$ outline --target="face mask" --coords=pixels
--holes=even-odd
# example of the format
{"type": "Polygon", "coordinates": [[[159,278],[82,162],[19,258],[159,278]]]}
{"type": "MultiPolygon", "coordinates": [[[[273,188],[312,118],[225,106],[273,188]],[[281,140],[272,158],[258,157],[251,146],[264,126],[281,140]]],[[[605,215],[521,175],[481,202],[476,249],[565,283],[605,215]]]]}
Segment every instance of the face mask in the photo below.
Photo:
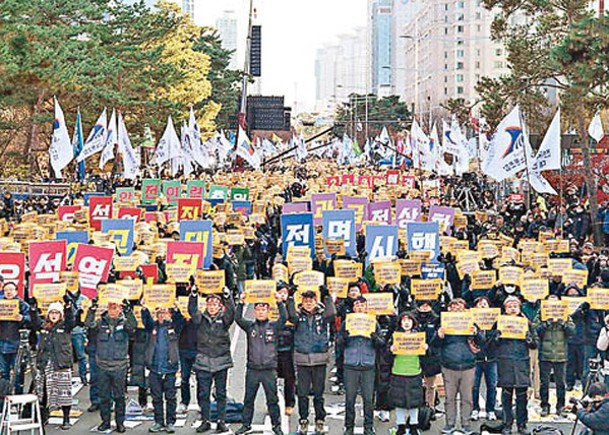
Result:
{"type": "Polygon", "coordinates": [[[516,288],[513,286],[505,286],[505,289],[506,293],[511,294],[512,294],[515,292],[516,288]]]}

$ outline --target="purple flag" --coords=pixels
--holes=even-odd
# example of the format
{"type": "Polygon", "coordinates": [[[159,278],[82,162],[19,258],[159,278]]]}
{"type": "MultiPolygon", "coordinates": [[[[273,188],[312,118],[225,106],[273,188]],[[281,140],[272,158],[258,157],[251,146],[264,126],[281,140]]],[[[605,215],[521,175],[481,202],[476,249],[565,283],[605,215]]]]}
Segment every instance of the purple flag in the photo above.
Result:
{"type": "Polygon", "coordinates": [[[384,223],[389,225],[392,224],[392,205],[390,200],[382,201],[368,204],[368,220],[384,223]]]}
{"type": "Polygon", "coordinates": [[[447,233],[445,234],[451,235],[452,231],[452,227],[454,222],[455,209],[451,207],[440,206],[436,205],[431,205],[429,212],[429,222],[438,222],[440,226],[440,234],[447,233]]]}
{"type": "Polygon", "coordinates": [[[406,229],[406,224],[410,222],[420,222],[421,216],[421,199],[398,199],[396,202],[396,223],[400,229],[406,229]]]}
{"type": "Polygon", "coordinates": [[[342,209],[346,210],[351,209],[355,211],[355,215],[356,229],[357,232],[361,231],[363,221],[367,219],[367,208],[369,201],[367,197],[362,197],[344,196],[342,199],[342,209]]]}
{"type": "Polygon", "coordinates": [[[322,225],[322,215],[323,211],[336,210],[336,193],[321,193],[317,194],[311,194],[311,210],[313,214],[315,226],[322,225]]]}

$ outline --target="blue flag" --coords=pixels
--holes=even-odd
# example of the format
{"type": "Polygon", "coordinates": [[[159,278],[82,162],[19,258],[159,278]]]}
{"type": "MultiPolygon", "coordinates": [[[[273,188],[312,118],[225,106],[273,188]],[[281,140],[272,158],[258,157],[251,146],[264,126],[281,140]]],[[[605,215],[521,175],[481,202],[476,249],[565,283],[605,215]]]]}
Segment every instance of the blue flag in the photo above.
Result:
{"type": "Polygon", "coordinates": [[[410,222],[406,224],[408,248],[408,252],[419,251],[428,251],[433,253],[432,261],[435,261],[440,254],[439,222],[426,222],[422,223],[416,222],[410,222]]]}
{"type": "Polygon", "coordinates": [[[188,242],[196,242],[204,244],[204,251],[203,268],[207,269],[210,268],[213,260],[212,253],[212,243],[213,237],[212,233],[213,223],[209,220],[196,220],[192,221],[188,220],[184,220],[180,222],[180,240],[188,242]]]}
{"type": "Polygon", "coordinates": [[[281,227],[282,239],[283,257],[287,256],[287,251],[290,246],[294,246],[298,247],[302,246],[306,246],[310,248],[311,256],[315,257],[315,243],[313,219],[313,213],[302,213],[300,214],[289,214],[281,216],[281,227]]]}
{"type": "MultiPolygon", "coordinates": [[[[82,129],[81,114],[78,108],[76,123],[73,136],[72,143],[73,150],[75,159],[81,152],[84,144],[83,132],[82,129]]],[[[79,181],[84,181],[86,173],[85,162],[84,160],[78,163],[77,162],[78,177],[79,181]]]]}
{"type": "Polygon", "coordinates": [[[130,256],[133,250],[134,238],[134,221],[131,219],[104,219],[102,222],[102,233],[110,233],[110,241],[115,244],[119,253],[123,256],[130,256]]]}
{"type": "MultiPolygon", "coordinates": [[[[354,257],[357,255],[355,229],[355,210],[330,210],[322,212],[323,236],[324,240],[333,239],[344,239],[345,251],[347,255],[354,257]]],[[[330,256],[324,243],[324,252],[327,257],[331,257],[330,256]]]]}
{"type": "Polygon", "coordinates": [[[394,256],[397,252],[398,246],[398,229],[397,225],[375,225],[371,224],[366,226],[365,233],[365,245],[367,254],[366,259],[366,265],[369,265],[371,261],[380,258],[385,258],[394,256]]]}

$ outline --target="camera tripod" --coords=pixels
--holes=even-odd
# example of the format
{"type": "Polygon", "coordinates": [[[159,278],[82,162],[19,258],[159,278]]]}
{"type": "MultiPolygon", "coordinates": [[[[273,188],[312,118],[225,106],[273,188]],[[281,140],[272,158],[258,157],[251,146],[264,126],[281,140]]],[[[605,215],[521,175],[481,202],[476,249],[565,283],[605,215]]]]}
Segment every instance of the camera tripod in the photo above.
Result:
{"type": "Polygon", "coordinates": [[[29,372],[32,377],[31,385],[29,390],[33,391],[35,387],[36,377],[36,367],[29,342],[29,337],[30,331],[26,329],[18,330],[20,335],[19,344],[10,380],[11,391],[14,395],[18,381],[20,387],[23,388],[25,381],[25,375],[29,372]]]}

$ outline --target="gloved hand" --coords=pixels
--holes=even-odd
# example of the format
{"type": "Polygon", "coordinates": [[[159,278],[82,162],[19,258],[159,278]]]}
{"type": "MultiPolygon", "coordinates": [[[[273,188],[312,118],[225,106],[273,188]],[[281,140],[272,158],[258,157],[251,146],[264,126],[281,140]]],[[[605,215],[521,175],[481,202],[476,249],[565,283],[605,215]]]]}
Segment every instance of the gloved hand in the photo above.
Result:
{"type": "Polygon", "coordinates": [[[330,296],[329,290],[328,290],[327,286],[323,285],[321,286],[320,287],[320,298],[323,300],[327,299],[325,298],[329,296],[330,296]]]}
{"type": "Polygon", "coordinates": [[[122,306],[123,312],[127,313],[128,312],[132,310],[132,308],[128,300],[126,299],[125,298],[122,302],[122,306]]]}

